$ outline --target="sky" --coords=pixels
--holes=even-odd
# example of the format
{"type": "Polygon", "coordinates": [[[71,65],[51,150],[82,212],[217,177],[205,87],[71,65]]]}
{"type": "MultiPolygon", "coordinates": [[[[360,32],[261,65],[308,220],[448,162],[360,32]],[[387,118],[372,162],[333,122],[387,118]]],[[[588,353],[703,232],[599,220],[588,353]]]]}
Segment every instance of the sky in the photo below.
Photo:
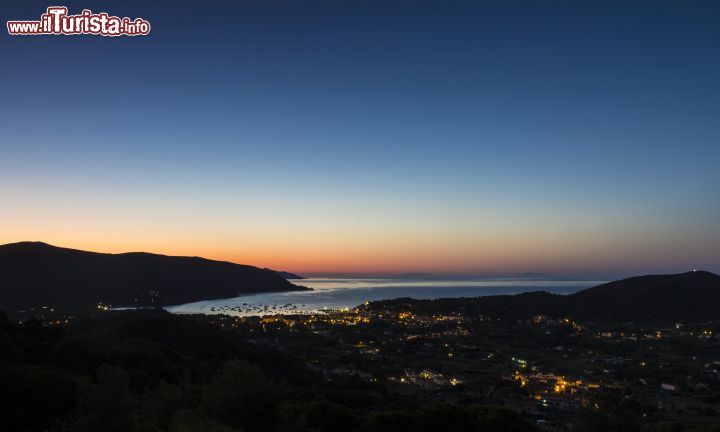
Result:
{"type": "MultiPolygon", "coordinates": [[[[153,27],[149,36],[111,38],[95,36],[11,36],[4,32],[0,40],[0,244],[33,239],[67,247],[107,252],[141,251],[206,257],[308,274],[418,272],[485,275],[542,272],[554,274],[621,275],[686,271],[693,268],[720,271],[720,3],[713,1],[405,1],[383,0],[313,1],[93,1],[64,3],[72,14],[87,8],[112,15],[145,18],[153,27]]],[[[23,0],[2,3],[3,20],[38,19],[49,3],[23,0]]]]}

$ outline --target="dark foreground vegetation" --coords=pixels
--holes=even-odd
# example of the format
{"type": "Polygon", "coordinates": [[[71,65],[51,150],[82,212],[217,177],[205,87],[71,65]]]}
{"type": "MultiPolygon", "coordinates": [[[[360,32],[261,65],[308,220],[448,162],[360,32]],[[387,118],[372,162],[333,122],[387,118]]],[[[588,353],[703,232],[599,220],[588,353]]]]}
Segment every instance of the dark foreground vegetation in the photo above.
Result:
{"type": "Polygon", "coordinates": [[[566,296],[541,293],[459,299],[415,300],[406,298],[368,303],[356,308],[313,314],[253,316],[211,315],[178,316],[156,309],[118,311],[102,305],[88,314],[81,309],[65,310],[52,305],[11,310],[11,318],[0,312],[0,431],[178,431],[462,431],[643,432],[720,432],[720,276],[705,272],[691,272],[677,275],[636,277],[603,285],[566,296]]]}
{"type": "Polygon", "coordinates": [[[178,317],[159,311],[107,313],[100,317],[76,320],[72,325],[53,325],[37,320],[15,323],[0,314],[0,417],[3,431],[314,431],[393,431],[404,430],[427,431],[536,431],[533,424],[512,411],[496,406],[445,404],[420,398],[388,395],[381,386],[351,379],[341,382],[331,382],[308,370],[302,361],[280,350],[264,347],[217,326],[188,317],[178,317]]]}

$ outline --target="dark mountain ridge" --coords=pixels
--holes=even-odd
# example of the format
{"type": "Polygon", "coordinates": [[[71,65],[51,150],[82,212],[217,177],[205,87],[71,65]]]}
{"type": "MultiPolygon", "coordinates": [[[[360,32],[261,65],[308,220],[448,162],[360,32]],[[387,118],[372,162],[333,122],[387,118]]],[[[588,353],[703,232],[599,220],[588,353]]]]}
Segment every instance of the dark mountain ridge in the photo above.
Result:
{"type": "Polygon", "coordinates": [[[693,321],[720,319],[720,276],[706,271],[691,271],[685,273],[666,275],[650,275],[633,277],[600,285],[568,296],[568,306],[573,314],[589,318],[600,318],[604,321],[642,321],[657,322],[670,320],[681,321],[695,320],[693,321]]]}
{"type": "Polygon", "coordinates": [[[431,300],[400,299],[375,303],[396,306],[411,305],[419,311],[428,313],[458,311],[466,313],[514,319],[527,319],[535,315],[545,315],[558,318],[570,318],[582,322],[611,323],[627,322],[650,323],[699,322],[720,320],[720,276],[706,271],[693,271],[679,274],[638,276],[603,284],[568,295],[561,295],[544,292],[530,292],[514,295],[506,295],[471,298],[450,298],[431,300]]]}
{"type": "Polygon", "coordinates": [[[38,242],[22,242],[0,246],[0,309],[12,309],[41,306],[45,305],[70,310],[85,310],[96,307],[99,302],[116,306],[165,306],[203,300],[235,297],[242,293],[300,290],[304,288],[291,284],[275,271],[221,261],[215,261],[197,257],[167,256],[141,252],[114,254],[97,253],[58,247],[38,242]]]}

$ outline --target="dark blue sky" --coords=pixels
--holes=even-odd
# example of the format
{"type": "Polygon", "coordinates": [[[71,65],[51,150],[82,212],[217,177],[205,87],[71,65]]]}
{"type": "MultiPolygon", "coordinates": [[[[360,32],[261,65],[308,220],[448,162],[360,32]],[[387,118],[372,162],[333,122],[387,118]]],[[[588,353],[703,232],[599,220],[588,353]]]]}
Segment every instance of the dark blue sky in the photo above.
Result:
{"type": "MultiPolygon", "coordinates": [[[[104,250],[149,249],[162,252],[196,254],[300,270],[428,270],[455,272],[548,271],[589,272],[678,271],[695,266],[720,271],[720,3],[712,1],[583,2],[531,1],[465,2],[425,1],[262,1],[224,2],[67,2],[71,14],[85,9],[150,20],[153,28],[150,37],[1,36],[3,103],[0,107],[0,198],[10,211],[0,216],[0,240],[37,239],[104,250]]],[[[20,1],[3,7],[3,19],[36,19],[50,3],[20,1]]]]}

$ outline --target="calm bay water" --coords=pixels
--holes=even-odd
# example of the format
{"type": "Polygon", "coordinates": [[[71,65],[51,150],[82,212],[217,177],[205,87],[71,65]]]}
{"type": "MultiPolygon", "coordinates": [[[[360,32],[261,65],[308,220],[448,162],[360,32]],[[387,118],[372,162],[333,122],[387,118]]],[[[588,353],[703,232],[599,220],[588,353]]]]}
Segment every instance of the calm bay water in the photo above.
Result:
{"type": "Polygon", "coordinates": [[[602,280],[577,280],[542,278],[495,278],[457,279],[429,279],[315,278],[293,281],[294,284],[313,288],[313,291],[300,291],[246,295],[233,298],[198,302],[165,308],[174,313],[183,313],[226,314],[240,316],[262,315],[284,313],[315,313],[330,309],[352,308],[367,301],[373,301],[409,297],[417,299],[428,299],[513,294],[531,291],[546,291],[559,294],[568,294],[606,282],[602,280]]]}

